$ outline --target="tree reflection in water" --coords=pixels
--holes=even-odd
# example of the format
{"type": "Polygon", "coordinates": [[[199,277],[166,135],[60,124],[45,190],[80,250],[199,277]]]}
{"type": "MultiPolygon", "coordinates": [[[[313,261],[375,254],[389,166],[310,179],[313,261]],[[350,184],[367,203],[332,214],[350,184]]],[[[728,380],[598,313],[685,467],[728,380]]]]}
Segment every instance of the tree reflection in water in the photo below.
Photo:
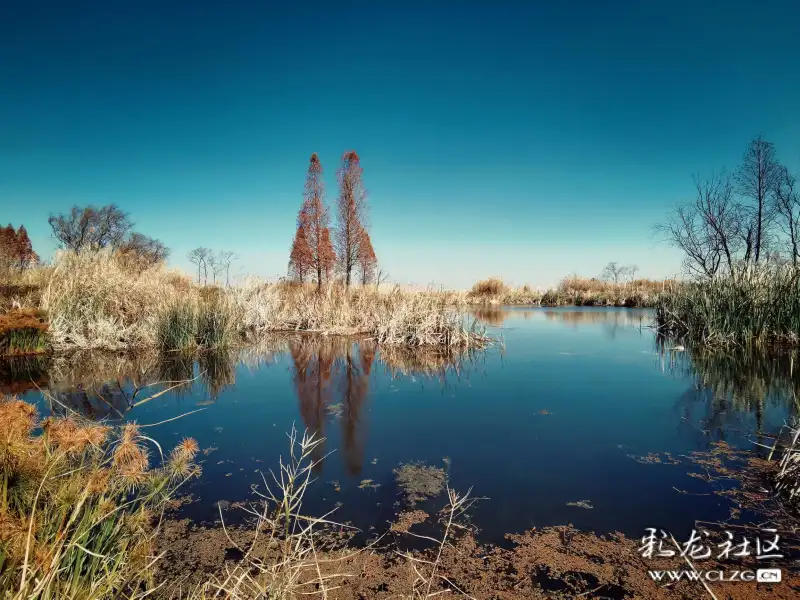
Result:
{"type": "MultiPolygon", "coordinates": [[[[223,392],[235,384],[237,367],[242,366],[256,369],[275,362],[277,354],[288,355],[301,418],[306,428],[322,437],[326,437],[326,426],[337,418],[340,422],[343,455],[348,472],[355,475],[362,471],[367,428],[365,414],[370,388],[370,378],[378,359],[390,377],[413,376],[436,378],[446,389],[451,374],[459,378],[477,363],[482,351],[463,351],[447,348],[421,348],[387,347],[380,351],[374,341],[333,336],[296,335],[274,338],[255,347],[162,355],[155,353],[133,355],[87,352],[54,358],[38,357],[0,362],[0,389],[9,394],[41,390],[46,406],[52,414],[64,416],[75,412],[93,420],[120,420],[139,403],[168,391],[171,397],[194,398],[199,406],[217,402],[223,392]]],[[[316,451],[317,469],[321,469],[326,448],[320,444],[316,451]]]]}
{"type": "Polygon", "coordinates": [[[681,396],[680,407],[686,420],[701,420],[712,439],[725,440],[726,430],[732,426],[740,424],[742,418],[752,415],[755,421],[756,435],[761,436],[764,430],[766,413],[771,407],[780,410],[781,414],[797,413],[800,396],[800,378],[794,368],[798,355],[797,350],[758,347],[719,349],[698,348],[682,351],[674,341],[657,336],[656,343],[658,367],[661,371],[679,377],[690,377],[694,385],[681,396]],[[701,415],[695,414],[698,409],[702,411],[701,415]]]}

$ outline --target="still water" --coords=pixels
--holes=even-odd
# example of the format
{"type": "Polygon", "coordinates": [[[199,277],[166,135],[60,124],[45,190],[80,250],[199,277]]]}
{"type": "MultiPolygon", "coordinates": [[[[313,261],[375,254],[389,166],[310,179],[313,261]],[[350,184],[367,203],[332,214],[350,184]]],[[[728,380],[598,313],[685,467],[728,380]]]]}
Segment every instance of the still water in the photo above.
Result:
{"type": "MultiPolygon", "coordinates": [[[[18,393],[39,404],[42,413],[76,410],[95,419],[128,420],[157,425],[147,431],[165,448],[189,435],[209,453],[201,455],[203,475],[186,489],[198,500],[183,510],[195,520],[218,519],[217,502],[250,499],[251,489],[288,449],[286,433],[294,426],[319,432],[325,439],[314,483],[303,506],[306,513],[320,514],[338,506],[336,520],[350,521],[365,530],[382,530],[404,503],[393,472],[402,462],[419,461],[447,469],[451,487],[483,498],[471,512],[484,540],[499,542],[505,533],[566,522],[597,531],[620,531],[638,538],[646,527],[657,526],[679,533],[690,529],[695,519],[716,520],[728,517],[726,500],[708,493],[708,483],[687,474],[692,468],[681,456],[708,448],[715,439],[749,449],[783,424],[791,412],[791,388],[796,384],[791,359],[748,355],[691,355],[659,341],[648,327],[653,315],[642,309],[547,308],[479,310],[491,333],[503,337],[504,344],[470,356],[395,350],[380,351],[371,342],[307,336],[275,338],[245,351],[166,360],[100,355],[82,355],[28,363],[4,363],[0,369],[1,391],[18,393]],[[646,465],[641,456],[668,452],[673,459],[646,465]],[[154,397],[177,381],[196,379],[154,397]],[[588,501],[589,508],[567,504],[588,501]]],[[[421,506],[435,510],[443,505],[442,497],[421,506]]]]}

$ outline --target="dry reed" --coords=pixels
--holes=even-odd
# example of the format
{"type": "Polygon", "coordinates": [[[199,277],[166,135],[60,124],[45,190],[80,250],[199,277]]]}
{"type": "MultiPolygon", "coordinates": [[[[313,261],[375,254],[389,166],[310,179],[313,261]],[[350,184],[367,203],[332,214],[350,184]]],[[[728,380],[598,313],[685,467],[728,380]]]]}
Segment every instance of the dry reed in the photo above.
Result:
{"type": "Polygon", "coordinates": [[[365,334],[382,344],[467,346],[482,345],[488,341],[478,324],[464,317],[458,306],[464,303],[459,295],[442,291],[410,292],[395,288],[379,290],[371,286],[346,288],[337,284],[328,284],[320,293],[312,286],[272,284],[251,280],[238,287],[197,286],[189,278],[158,266],[132,271],[108,252],[61,252],[44,279],[41,306],[49,315],[53,343],[56,348],[101,348],[114,350],[153,347],[166,351],[195,347],[211,348],[237,343],[245,334],[256,335],[277,331],[305,331],[332,334],[365,334]]]}

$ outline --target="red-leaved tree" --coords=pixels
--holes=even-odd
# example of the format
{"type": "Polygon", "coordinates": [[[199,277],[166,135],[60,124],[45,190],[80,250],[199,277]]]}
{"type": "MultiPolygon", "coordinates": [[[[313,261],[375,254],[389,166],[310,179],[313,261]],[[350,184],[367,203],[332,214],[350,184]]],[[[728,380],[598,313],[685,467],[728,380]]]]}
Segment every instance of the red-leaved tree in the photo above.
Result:
{"type": "Polygon", "coordinates": [[[38,255],[33,251],[31,241],[24,226],[21,225],[17,231],[13,227],[10,223],[7,227],[0,227],[0,266],[7,269],[21,270],[34,264],[39,261],[38,255]]]}
{"type": "Polygon", "coordinates": [[[360,159],[355,151],[347,151],[343,156],[342,165],[338,173],[340,189],[337,201],[337,226],[334,236],[334,242],[338,263],[339,271],[344,275],[346,286],[350,285],[353,271],[358,264],[359,246],[362,236],[362,231],[366,229],[367,208],[366,203],[366,194],[362,180],[363,169],[360,165],[360,159]]]}
{"type": "Polygon", "coordinates": [[[371,241],[369,234],[366,230],[362,228],[358,246],[357,264],[361,280],[363,286],[374,280],[377,269],[378,262],[371,241]]]}
{"type": "Polygon", "coordinates": [[[291,278],[303,283],[313,268],[313,259],[312,250],[308,243],[306,233],[305,216],[302,208],[298,217],[298,224],[290,254],[288,269],[291,278]]]}
{"type": "Polygon", "coordinates": [[[322,166],[317,154],[313,153],[310,158],[305,185],[303,206],[301,210],[305,231],[305,236],[311,252],[311,271],[316,278],[318,290],[320,289],[323,281],[329,274],[329,264],[336,261],[328,232],[330,219],[328,210],[324,202],[324,187],[322,166]]]}
{"type": "Polygon", "coordinates": [[[317,256],[321,275],[325,277],[325,281],[330,281],[336,264],[336,256],[331,239],[329,227],[325,227],[322,231],[320,238],[319,252],[317,256]]]}

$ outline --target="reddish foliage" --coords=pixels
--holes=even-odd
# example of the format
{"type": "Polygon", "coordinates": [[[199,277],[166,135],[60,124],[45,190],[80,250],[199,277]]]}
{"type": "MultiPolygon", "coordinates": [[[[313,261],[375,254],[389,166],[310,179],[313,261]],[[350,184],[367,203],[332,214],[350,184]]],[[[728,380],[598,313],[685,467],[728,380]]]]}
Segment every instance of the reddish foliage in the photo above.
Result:
{"type": "Polygon", "coordinates": [[[318,155],[314,152],[310,159],[306,178],[303,203],[298,220],[298,229],[302,221],[307,245],[310,250],[310,258],[309,275],[315,279],[319,288],[325,278],[330,276],[331,265],[335,260],[329,234],[329,213],[324,201],[324,186],[322,178],[323,171],[318,155]]]}
{"type": "Polygon", "coordinates": [[[374,279],[377,268],[378,261],[373,248],[369,234],[365,229],[361,228],[358,246],[357,263],[360,273],[362,286],[368,284],[374,279]]]}
{"type": "Polygon", "coordinates": [[[289,261],[289,274],[291,278],[302,284],[305,280],[307,275],[309,275],[314,266],[314,260],[312,250],[307,240],[306,229],[304,222],[302,208],[298,221],[298,226],[292,246],[289,261]]]}
{"type": "Polygon", "coordinates": [[[324,276],[326,281],[330,281],[336,261],[336,256],[333,245],[331,241],[330,230],[327,226],[322,231],[320,245],[319,244],[318,263],[321,269],[321,272],[324,276]]]}
{"type": "Polygon", "coordinates": [[[31,242],[24,226],[21,225],[17,231],[13,227],[10,223],[7,227],[0,227],[0,266],[8,268],[21,270],[39,261],[39,256],[33,251],[31,242]]]}

